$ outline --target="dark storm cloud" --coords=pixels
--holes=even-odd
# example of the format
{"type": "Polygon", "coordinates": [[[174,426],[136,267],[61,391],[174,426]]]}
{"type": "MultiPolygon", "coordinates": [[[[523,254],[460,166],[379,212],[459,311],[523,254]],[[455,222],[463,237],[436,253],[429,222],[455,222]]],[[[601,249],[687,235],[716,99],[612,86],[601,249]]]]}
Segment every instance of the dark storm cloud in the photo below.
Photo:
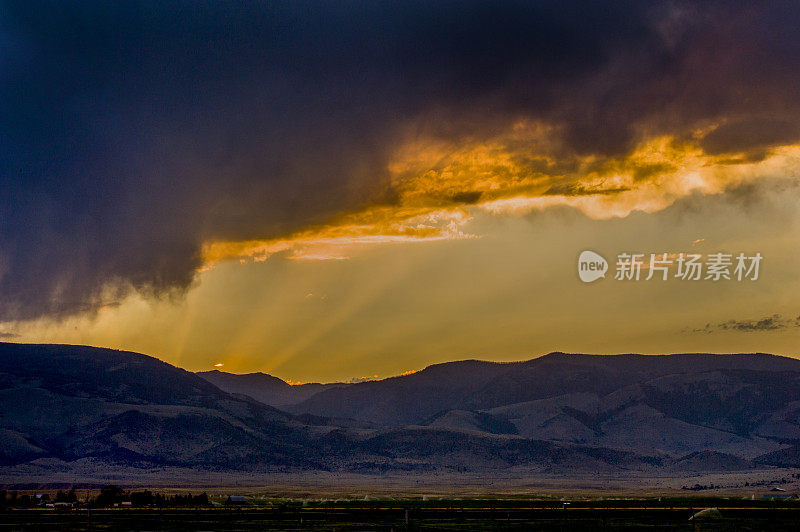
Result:
{"type": "Polygon", "coordinates": [[[800,102],[797,98],[800,12],[792,2],[447,2],[155,2],[82,2],[3,2],[0,11],[0,319],[20,319],[92,309],[134,290],[162,293],[188,286],[200,261],[200,244],[211,239],[263,238],[283,233],[368,201],[390,201],[385,161],[398,138],[416,130],[451,139],[488,136],[521,117],[557,124],[570,150],[582,153],[624,152],[643,134],[690,135],[695,127],[726,120],[706,141],[714,151],[764,149],[765,143],[797,140],[800,102]]]}

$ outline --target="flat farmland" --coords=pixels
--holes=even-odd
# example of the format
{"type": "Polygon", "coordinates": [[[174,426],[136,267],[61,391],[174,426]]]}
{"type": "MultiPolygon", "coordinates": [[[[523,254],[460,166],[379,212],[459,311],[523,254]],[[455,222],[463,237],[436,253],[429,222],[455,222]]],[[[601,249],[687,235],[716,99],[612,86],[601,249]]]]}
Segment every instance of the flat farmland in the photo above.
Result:
{"type": "Polygon", "coordinates": [[[442,500],[432,501],[413,500],[332,502],[288,502],[259,507],[157,508],[72,509],[68,510],[40,509],[17,509],[0,512],[0,530],[60,530],[73,531],[96,530],[209,530],[222,531],[289,530],[353,531],[364,530],[610,530],[707,530],[711,531],[796,530],[800,521],[800,503],[792,501],[761,501],[707,498],[703,499],[538,501],[511,499],[442,500]],[[693,519],[701,510],[708,510],[693,519]]]}

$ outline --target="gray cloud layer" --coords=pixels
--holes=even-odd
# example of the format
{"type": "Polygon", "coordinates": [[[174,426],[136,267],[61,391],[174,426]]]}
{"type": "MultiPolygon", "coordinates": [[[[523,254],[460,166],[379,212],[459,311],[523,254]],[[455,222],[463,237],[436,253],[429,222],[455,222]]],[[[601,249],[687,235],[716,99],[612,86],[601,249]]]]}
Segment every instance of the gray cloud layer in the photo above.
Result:
{"type": "Polygon", "coordinates": [[[800,13],[793,2],[428,2],[258,2],[197,4],[193,2],[112,3],[84,2],[0,3],[0,314],[0,319],[24,319],[91,309],[135,289],[161,294],[191,284],[203,240],[271,237],[369,201],[391,201],[385,168],[387,156],[400,135],[419,129],[447,138],[489,135],[521,116],[560,125],[570,150],[583,153],[623,153],[643,134],[671,133],[682,136],[711,121],[723,124],[703,141],[713,152],[748,151],[757,157],[767,146],[800,138],[800,103],[797,99],[800,13]]]}
{"type": "Polygon", "coordinates": [[[710,323],[706,324],[704,328],[695,329],[691,332],[701,332],[710,333],[716,331],[730,331],[753,332],[772,331],[786,329],[794,327],[800,327],[800,316],[793,318],[785,318],[780,314],[774,314],[774,315],[763,317],[759,319],[733,319],[714,324],[710,323]]]}

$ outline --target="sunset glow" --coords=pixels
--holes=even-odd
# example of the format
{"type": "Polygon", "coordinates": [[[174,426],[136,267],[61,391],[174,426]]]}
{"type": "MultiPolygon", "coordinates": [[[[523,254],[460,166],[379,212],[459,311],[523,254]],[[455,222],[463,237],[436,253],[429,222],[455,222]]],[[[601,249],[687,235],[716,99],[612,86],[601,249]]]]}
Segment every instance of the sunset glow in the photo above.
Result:
{"type": "Polygon", "coordinates": [[[382,7],[355,17],[344,4],[209,7],[192,13],[89,5],[64,12],[0,15],[6,48],[3,121],[0,256],[0,337],[13,341],[89,344],[147,352],[192,370],[261,371],[305,382],[347,381],[367,375],[394,376],[438,362],[469,358],[515,360],[557,350],[595,353],[758,350],[796,356],[800,329],[786,319],[800,314],[797,239],[800,218],[800,109],[791,87],[798,87],[791,9],[765,5],[746,10],[659,1],[652,5],[599,3],[581,15],[545,4],[474,5],[455,16],[445,5],[382,7]],[[761,253],[764,258],[760,279],[754,284],[612,284],[607,278],[586,286],[577,277],[574,261],[586,249],[612,260],[621,253],[761,253]],[[758,323],[777,314],[776,328],[714,327],[725,322],[758,323]],[[98,33],[89,28],[119,27],[130,31],[98,33]],[[191,56],[175,62],[174,50],[192,50],[191,56]]]}

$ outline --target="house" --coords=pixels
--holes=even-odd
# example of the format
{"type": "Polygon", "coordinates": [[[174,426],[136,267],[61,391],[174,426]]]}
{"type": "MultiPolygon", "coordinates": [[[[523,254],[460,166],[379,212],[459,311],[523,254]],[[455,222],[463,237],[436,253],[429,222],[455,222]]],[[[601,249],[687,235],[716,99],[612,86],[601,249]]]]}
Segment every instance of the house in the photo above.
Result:
{"type": "Polygon", "coordinates": [[[71,502],[55,502],[54,505],[55,508],[70,508],[74,507],[78,504],[77,503],[71,502]]]}
{"type": "Polygon", "coordinates": [[[236,505],[237,504],[241,505],[242,504],[246,504],[246,500],[245,496],[242,496],[232,495],[230,496],[229,496],[226,502],[228,504],[232,504],[236,505]]]}

